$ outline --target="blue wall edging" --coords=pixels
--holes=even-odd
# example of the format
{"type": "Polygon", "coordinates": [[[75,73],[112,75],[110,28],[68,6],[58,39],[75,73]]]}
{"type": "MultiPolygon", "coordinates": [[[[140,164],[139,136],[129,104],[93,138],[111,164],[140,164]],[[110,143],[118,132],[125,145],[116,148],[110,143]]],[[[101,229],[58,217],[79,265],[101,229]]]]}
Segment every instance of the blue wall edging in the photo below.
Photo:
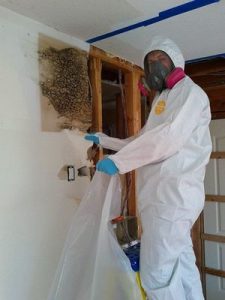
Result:
{"type": "Polygon", "coordinates": [[[196,63],[194,62],[199,62],[203,61],[208,60],[219,58],[224,58],[225,60],[225,53],[222,53],[214,55],[198,58],[185,61],[185,64],[196,63]]]}

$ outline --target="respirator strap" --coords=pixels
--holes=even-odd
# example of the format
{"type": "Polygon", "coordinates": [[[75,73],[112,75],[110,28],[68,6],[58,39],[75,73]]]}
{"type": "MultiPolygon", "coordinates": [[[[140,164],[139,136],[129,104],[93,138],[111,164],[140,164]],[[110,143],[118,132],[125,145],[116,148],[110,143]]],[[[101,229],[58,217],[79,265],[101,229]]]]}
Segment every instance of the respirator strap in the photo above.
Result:
{"type": "Polygon", "coordinates": [[[174,85],[186,76],[183,69],[179,67],[175,68],[174,68],[171,73],[167,76],[166,81],[165,79],[166,86],[168,89],[172,89],[174,85]]]}

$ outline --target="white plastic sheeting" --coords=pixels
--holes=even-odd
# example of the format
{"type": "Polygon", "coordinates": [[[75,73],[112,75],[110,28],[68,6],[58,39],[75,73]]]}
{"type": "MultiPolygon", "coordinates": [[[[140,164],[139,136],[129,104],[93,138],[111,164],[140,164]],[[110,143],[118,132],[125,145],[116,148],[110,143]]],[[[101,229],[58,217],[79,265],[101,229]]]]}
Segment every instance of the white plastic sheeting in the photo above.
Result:
{"type": "Polygon", "coordinates": [[[140,292],[136,282],[135,275],[131,268],[129,260],[118,243],[111,224],[110,220],[119,215],[121,202],[121,191],[120,180],[118,175],[111,177],[102,173],[96,173],[75,215],[67,238],[62,256],[51,289],[48,300],[118,300],[136,300],[141,299],[140,292]]]}

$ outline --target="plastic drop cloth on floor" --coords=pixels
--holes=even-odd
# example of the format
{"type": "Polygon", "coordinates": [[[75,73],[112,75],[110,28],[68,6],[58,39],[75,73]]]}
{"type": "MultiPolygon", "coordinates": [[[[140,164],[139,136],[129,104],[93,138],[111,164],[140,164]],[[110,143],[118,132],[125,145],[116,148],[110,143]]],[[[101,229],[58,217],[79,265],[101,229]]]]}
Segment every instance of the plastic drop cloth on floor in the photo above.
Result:
{"type": "Polygon", "coordinates": [[[117,175],[111,177],[102,173],[96,172],[79,207],[74,216],[66,241],[65,245],[57,270],[49,295],[48,300],[137,300],[141,299],[141,295],[135,279],[135,272],[132,271],[129,260],[118,243],[111,224],[110,220],[116,217],[120,214],[121,200],[121,189],[119,176],[117,175]]]}

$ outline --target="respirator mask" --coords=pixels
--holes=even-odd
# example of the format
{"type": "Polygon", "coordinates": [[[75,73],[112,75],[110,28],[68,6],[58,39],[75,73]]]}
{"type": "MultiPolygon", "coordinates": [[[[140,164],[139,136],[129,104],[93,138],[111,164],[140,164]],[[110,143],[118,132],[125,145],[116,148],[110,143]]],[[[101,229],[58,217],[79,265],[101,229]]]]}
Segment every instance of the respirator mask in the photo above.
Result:
{"type": "Polygon", "coordinates": [[[161,92],[162,90],[166,88],[166,85],[165,80],[171,71],[170,69],[169,69],[165,66],[159,61],[156,61],[149,63],[146,58],[145,62],[145,66],[144,68],[145,70],[146,82],[150,89],[153,89],[161,92]]]}
{"type": "Polygon", "coordinates": [[[171,89],[175,84],[183,78],[185,77],[185,74],[182,68],[175,68],[175,67],[172,61],[171,62],[171,66],[168,67],[163,64],[160,60],[158,60],[151,62],[148,61],[146,55],[144,62],[145,80],[149,88],[161,92],[165,89],[167,88],[171,89]]]}

